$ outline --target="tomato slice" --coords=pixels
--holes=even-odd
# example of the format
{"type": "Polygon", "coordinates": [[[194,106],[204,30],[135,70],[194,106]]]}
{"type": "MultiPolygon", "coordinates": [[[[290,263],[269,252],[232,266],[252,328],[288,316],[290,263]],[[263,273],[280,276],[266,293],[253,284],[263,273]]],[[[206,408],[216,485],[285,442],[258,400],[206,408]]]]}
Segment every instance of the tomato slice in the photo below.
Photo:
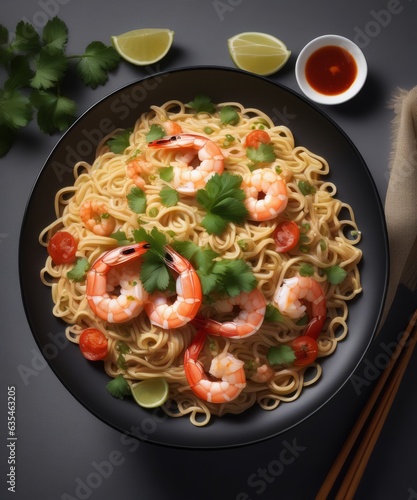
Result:
{"type": "Polygon", "coordinates": [[[278,225],[273,234],[274,239],[276,244],[276,252],[281,253],[287,252],[295,247],[298,243],[300,236],[300,230],[296,222],[292,221],[285,221],[278,225]]]}
{"type": "Polygon", "coordinates": [[[253,130],[246,136],[245,143],[246,147],[253,147],[257,149],[261,143],[264,144],[268,144],[271,140],[270,136],[269,135],[266,131],[262,130],[253,130]]]}
{"type": "Polygon", "coordinates": [[[86,359],[94,361],[103,359],[107,356],[108,350],[108,341],[106,337],[103,332],[95,328],[88,328],[81,333],[79,340],[79,345],[81,352],[86,359]]]}
{"type": "Polygon", "coordinates": [[[64,231],[59,231],[53,235],[48,244],[47,250],[52,259],[55,264],[60,264],[71,263],[76,260],[76,253],[78,244],[76,239],[68,232],[64,231]]]}
{"type": "Polygon", "coordinates": [[[291,347],[293,350],[296,357],[294,364],[296,366],[306,366],[312,363],[316,360],[318,353],[318,346],[316,341],[311,337],[303,335],[297,338],[292,342],[291,347]]]}

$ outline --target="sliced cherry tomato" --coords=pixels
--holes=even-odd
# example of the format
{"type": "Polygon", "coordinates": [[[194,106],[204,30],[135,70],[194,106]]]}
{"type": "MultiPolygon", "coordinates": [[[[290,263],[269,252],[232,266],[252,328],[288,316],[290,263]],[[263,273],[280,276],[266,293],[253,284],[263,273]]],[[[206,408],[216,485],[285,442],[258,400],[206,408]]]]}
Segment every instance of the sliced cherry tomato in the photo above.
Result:
{"type": "Polygon", "coordinates": [[[280,253],[287,252],[292,249],[296,246],[299,240],[300,236],[300,230],[296,222],[292,221],[285,221],[278,225],[273,234],[275,240],[276,246],[276,251],[280,253]]]}
{"type": "Polygon", "coordinates": [[[76,259],[76,253],[78,244],[76,239],[68,232],[64,231],[59,231],[53,235],[48,244],[47,250],[53,261],[56,264],[73,263],[76,259]]]}
{"type": "Polygon", "coordinates": [[[318,346],[316,340],[308,336],[303,335],[297,338],[292,342],[291,347],[293,350],[296,357],[294,364],[296,366],[306,366],[312,363],[316,360],[318,353],[318,346]]]}
{"type": "Polygon", "coordinates": [[[246,147],[253,147],[257,149],[261,143],[264,144],[268,144],[271,140],[270,136],[269,135],[266,131],[262,130],[253,130],[246,136],[245,143],[246,147]]]}
{"type": "Polygon", "coordinates": [[[79,345],[81,352],[86,359],[94,361],[103,359],[107,356],[108,350],[108,341],[104,333],[99,330],[95,328],[88,328],[81,333],[79,340],[79,345]]]}

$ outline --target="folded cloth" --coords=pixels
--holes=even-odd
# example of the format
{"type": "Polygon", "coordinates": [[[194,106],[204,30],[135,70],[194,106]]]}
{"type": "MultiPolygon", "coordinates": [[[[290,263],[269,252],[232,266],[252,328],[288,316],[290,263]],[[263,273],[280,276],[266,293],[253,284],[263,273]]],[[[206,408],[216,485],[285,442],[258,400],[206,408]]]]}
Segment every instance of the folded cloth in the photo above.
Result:
{"type": "Polygon", "coordinates": [[[389,241],[390,263],[390,270],[389,285],[383,314],[381,320],[382,324],[394,298],[406,260],[417,236],[417,203],[416,199],[417,191],[417,86],[409,91],[398,89],[394,93],[390,108],[394,110],[394,116],[392,124],[393,132],[393,148],[389,166],[390,174],[385,203],[385,214],[389,241]]]}

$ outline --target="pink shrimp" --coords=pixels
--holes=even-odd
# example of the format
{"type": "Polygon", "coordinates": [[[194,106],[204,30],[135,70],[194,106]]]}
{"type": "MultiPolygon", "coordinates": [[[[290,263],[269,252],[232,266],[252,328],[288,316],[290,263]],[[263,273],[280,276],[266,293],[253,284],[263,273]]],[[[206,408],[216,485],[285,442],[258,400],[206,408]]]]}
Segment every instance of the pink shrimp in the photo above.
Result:
{"type": "Polygon", "coordinates": [[[165,134],[169,136],[174,135],[181,134],[183,131],[181,126],[176,122],[169,120],[163,123],[163,128],[165,132],[165,134]]]}
{"type": "Polygon", "coordinates": [[[146,182],[143,175],[148,175],[152,173],[152,163],[147,161],[140,157],[138,157],[128,162],[126,166],[126,174],[134,183],[138,187],[144,189],[146,182]]]}
{"type": "Polygon", "coordinates": [[[248,219],[258,221],[263,221],[273,219],[286,208],[288,201],[288,195],[285,181],[276,173],[272,170],[265,168],[260,168],[244,176],[242,184],[242,188],[245,192],[246,196],[245,205],[249,213],[248,219]]]}
{"type": "Polygon", "coordinates": [[[165,263],[171,268],[179,274],[176,280],[176,299],[171,303],[166,295],[161,292],[157,292],[151,296],[145,306],[145,310],[150,319],[151,323],[164,329],[178,328],[185,325],[195,317],[201,305],[202,299],[202,290],[200,280],[196,272],[190,262],[173,250],[170,246],[166,245],[165,250],[166,254],[165,259],[165,263]]]}
{"type": "Polygon", "coordinates": [[[279,309],[281,313],[295,319],[300,318],[306,314],[308,308],[301,303],[304,300],[311,304],[310,320],[304,333],[306,335],[317,339],[326,319],[326,300],[324,292],[319,283],[314,279],[310,277],[295,276],[284,280],[283,284],[276,289],[273,300],[279,309]]]}
{"type": "Polygon", "coordinates": [[[98,200],[91,200],[83,203],[80,207],[80,217],[86,228],[93,232],[94,234],[102,236],[108,236],[114,231],[116,223],[115,219],[108,212],[108,208],[106,204],[98,200]]]}
{"type": "Polygon", "coordinates": [[[185,133],[156,140],[148,144],[148,147],[156,149],[178,149],[185,150],[183,155],[177,157],[174,167],[174,174],[173,185],[178,192],[188,195],[194,195],[198,189],[203,188],[210,177],[216,173],[222,174],[224,167],[224,157],[219,147],[211,140],[203,136],[185,133]],[[191,164],[197,155],[200,162],[195,167],[191,164]]]}
{"type": "Polygon", "coordinates": [[[209,333],[213,335],[218,335],[230,338],[244,338],[254,334],[261,326],[264,319],[266,308],[266,301],[264,295],[256,288],[250,292],[243,292],[235,297],[231,297],[222,301],[217,302],[214,306],[218,312],[232,312],[235,306],[240,306],[241,309],[239,313],[232,321],[220,322],[213,319],[200,317],[196,318],[193,322],[196,326],[204,328],[209,333]]]}
{"type": "Polygon", "coordinates": [[[111,283],[108,279],[112,270],[116,269],[116,266],[122,266],[138,258],[145,253],[150,246],[148,243],[143,242],[114,249],[104,253],[94,263],[88,272],[86,282],[86,295],[88,303],[92,311],[100,318],[110,323],[122,323],[136,316],[142,311],[144,302],[147,298],[147,294],[143,288],[138,276],[138,271],[134,276],[131,269],[126,269],[118,267],[119,275],[120,295],[116,296],[108,292],[109,289],[114,289],[117,283],[111,283]]]}
{"type": "Polygon", "coordinates": [[[184,369],[186,377],[191,389],[197,396],[205,401],[213,403],[225,403],[234,400],[242,391],[246,385],[246,378],[243,366],[244,362],[227,352],[223,352],[212,359],[210,369],[207,375],[202,364],[198,359],[198,357],[204,345],[207,333],[201,329],[196,335],[192,343],[186,351],[184,357],[184,369]]]}

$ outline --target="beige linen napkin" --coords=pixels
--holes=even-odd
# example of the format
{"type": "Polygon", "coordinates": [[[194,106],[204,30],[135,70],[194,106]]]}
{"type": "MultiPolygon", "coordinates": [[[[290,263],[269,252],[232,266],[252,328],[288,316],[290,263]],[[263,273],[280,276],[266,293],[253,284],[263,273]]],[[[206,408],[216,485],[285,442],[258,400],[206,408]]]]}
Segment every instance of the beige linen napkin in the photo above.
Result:
{"type": "Polygon", "coordinates": [[[387,296],[381,323],[382,324],[393,300],[403,268],[417,235],[417,203],[416,199],[417,193],[417,86],[408,92],[400,88],[395,92],[390,106],[394,111],[394,118],[392,123],[393,131],[393,148],[389,166],[390,174],[385,203],[385,212],[389,242],[390,260],[390,275],[387,296]]]}

